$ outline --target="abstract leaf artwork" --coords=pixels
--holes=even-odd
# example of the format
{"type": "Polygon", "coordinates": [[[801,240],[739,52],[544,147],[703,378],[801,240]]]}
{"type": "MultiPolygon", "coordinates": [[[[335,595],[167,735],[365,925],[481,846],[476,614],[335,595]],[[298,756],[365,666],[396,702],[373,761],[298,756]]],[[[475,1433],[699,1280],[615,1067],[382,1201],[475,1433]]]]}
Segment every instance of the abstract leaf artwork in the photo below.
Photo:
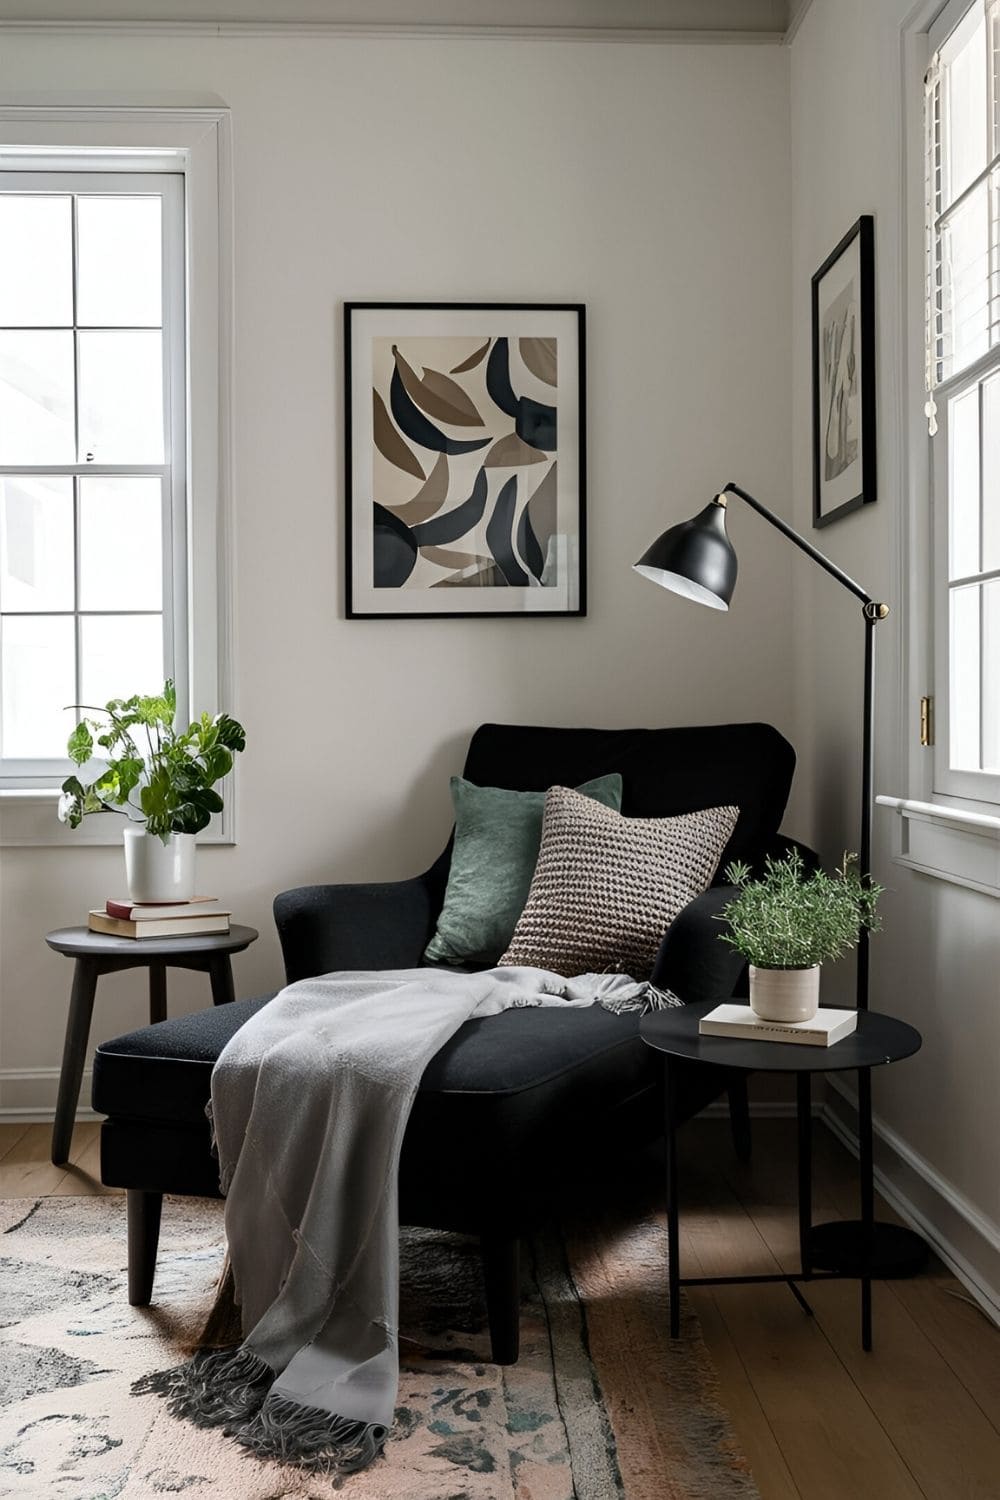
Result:
{"type": "Polygon", "coordinates": [[[578,614],[584,613],[584,461],[582,406],[583,308],[573,306],[347,304],[345,338],[347,373],[348,616],[363,617],[578,614]]]}

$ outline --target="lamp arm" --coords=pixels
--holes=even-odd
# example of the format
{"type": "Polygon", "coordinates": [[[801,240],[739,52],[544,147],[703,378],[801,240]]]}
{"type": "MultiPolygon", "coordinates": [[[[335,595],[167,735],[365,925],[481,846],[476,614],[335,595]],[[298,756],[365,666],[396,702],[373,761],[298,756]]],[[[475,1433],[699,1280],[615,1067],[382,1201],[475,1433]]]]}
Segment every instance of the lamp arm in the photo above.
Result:
{"type": "MultiPolygon", "coordinates": [[[[854,580],[784,521],[772,512],[752,495],[734,483],[728,483],[717,499],[717,503],[725,504],[725,494],[732,493],[739,497],[840,583],[862,601],[865,607],[875,605],[875,600],[854,580]]],[[[879,606],[879,610],[889,611],[883,606],[879,606]]],[[[878,618],[885,618],[880,612],[878,618]]]]}

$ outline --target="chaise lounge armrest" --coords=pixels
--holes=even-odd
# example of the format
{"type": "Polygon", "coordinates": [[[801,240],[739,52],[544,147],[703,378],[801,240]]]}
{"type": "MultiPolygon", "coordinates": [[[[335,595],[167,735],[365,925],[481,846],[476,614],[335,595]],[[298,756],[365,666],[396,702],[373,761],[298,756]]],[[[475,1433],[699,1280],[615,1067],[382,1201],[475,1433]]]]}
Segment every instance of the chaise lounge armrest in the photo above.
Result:
{"type": "Polygon", "coordinates": [[[280,893],[273,903],[288,983],[336,971],[405,968],[418,966],[432,932],[440,899],[430,873],[399,882],[306,886],[280,893]]]}
{"type": "Polygon", "coordinates": [[[719,918],[724,907],[737,894],[736,887],[727,885],[710,888],[692,901],[675,918],[661,944],[651,978],[654,985],[671,990],[687,1004],[715,998],[724,999],[732,995],[740,978],[745,962],[741,955],[720,940],[727,927],[719,918]]]}
{"type": "MultiPolygon", "coordinates": [[[[737,893],[736,886],[722,885],[709,888],[683,909],[675,919],[661,944],[652,976],[653,983],[660,987],[670,989],[687,1003],[722,998],[747,991],[742,981],[746,960],[720,938],[727,928],[721,917],[722,910],[737,893]]],[[[805,845],[783,835],[775,835],[768,842],[753,867],[762,871],[765,855],[779,860],[793,848],[800,851],[806,870],[815,869],[819,863],[817,855],[805,845]]]]}

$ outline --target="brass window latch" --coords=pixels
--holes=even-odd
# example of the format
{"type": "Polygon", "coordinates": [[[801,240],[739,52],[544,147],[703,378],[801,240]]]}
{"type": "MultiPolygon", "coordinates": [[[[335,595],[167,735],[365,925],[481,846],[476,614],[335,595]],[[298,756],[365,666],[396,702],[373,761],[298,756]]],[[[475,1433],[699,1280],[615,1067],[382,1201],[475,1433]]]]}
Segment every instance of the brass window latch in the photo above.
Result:
{"type": "Polygon", "coordinates": [[[928,747],[934,745],[933,697],[929,696],[923,696],[920,701],[920,743],[922,747],[928,747]]]}

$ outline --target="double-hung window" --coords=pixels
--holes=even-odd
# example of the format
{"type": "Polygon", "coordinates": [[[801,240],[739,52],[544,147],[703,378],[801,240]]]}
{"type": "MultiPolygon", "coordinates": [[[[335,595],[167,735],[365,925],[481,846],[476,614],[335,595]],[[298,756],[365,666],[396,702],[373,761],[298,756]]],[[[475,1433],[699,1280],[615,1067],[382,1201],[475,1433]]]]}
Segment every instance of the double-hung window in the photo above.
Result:
{"type": "Polygon", "coordinates": [[[932,60],[926,77],[927,285],[927,368],[932,455],[934,668],[936,719],[933,789],[940,796],[1000,804],[1000,0],[951,0],[931,31],[932,60]]]}
{"type": "Polygon", "coordinates": [[[108,698],[158,690],[168,675],[177,681],[182,714],[187,708],[187,502],[184,177],[175,171],[115,171],[113,161],[106,170],[0,171],[0,790],[53,786],[66,774],[65,743],[83,705],[102,705],[108,698]]]}

